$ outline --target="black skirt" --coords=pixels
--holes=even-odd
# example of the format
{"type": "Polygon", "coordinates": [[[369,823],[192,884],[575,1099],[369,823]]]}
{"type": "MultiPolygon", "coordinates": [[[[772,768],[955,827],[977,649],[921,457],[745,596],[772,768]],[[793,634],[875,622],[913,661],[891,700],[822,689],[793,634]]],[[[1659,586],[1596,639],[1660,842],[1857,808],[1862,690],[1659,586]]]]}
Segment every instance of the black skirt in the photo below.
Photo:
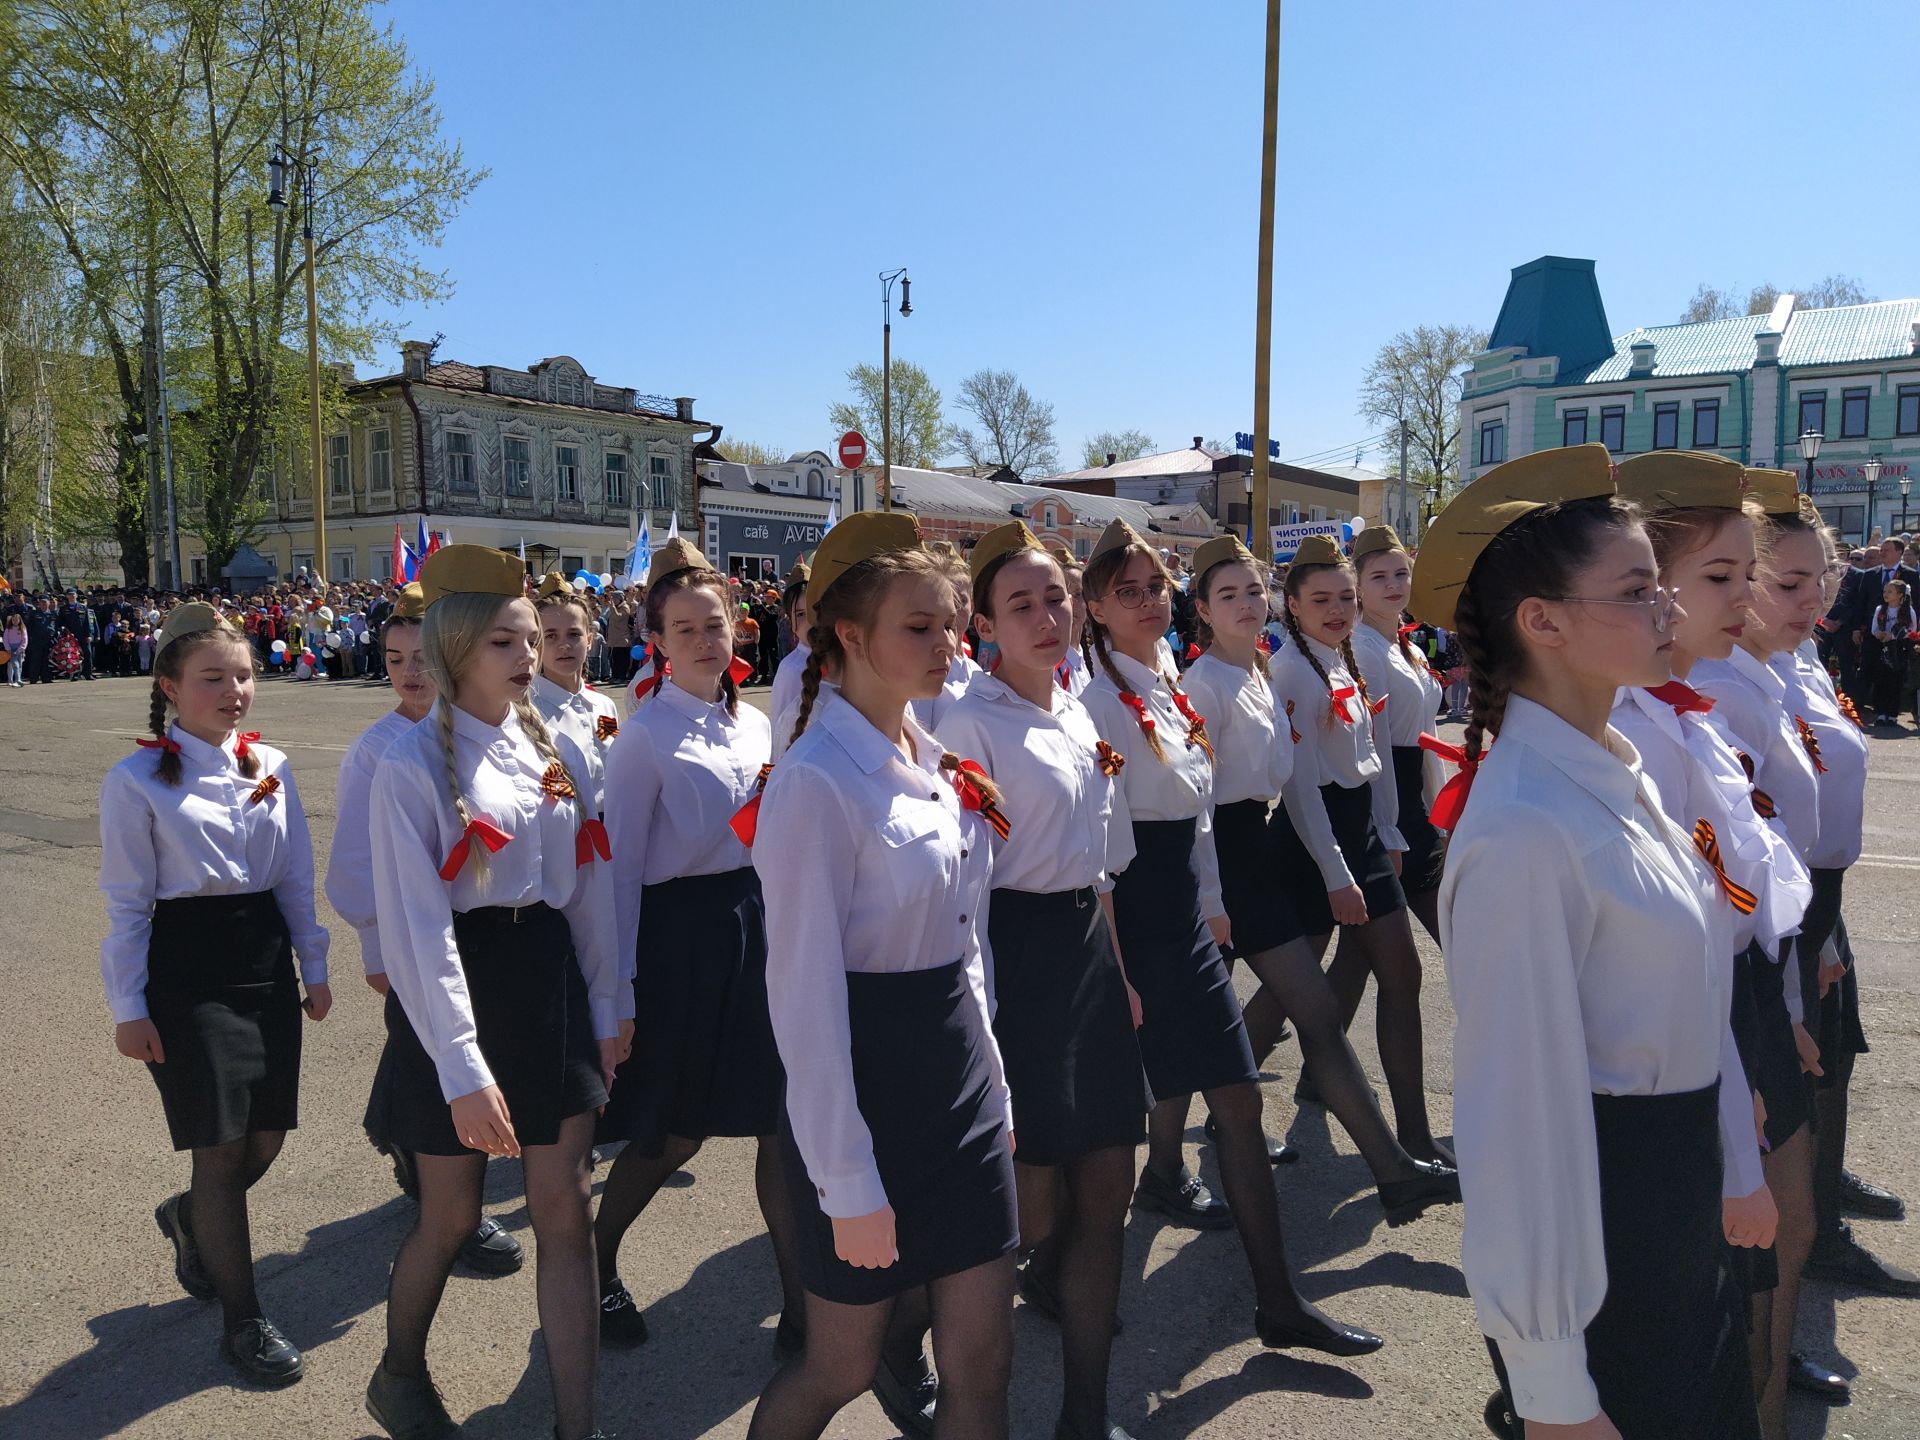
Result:
{"type": "Polygon", "coordinates": [[[1212,829],[1224,904],[1232,926],[1232,953],[1245,956],[1273,949],[1307,934],[1295,913],[1288,893],[1275,877],[1268,803],[1257,798],[1215,806],[1212,829]]]}
{"type": "MultiPolygon", "coordinates": [[[[1345,863],[1364,896],[1370,920],[1405,908],[1405,894],[1371,816],[1371,786],[1345,787],[1331,783],[1320,786],[1320,795],[1345,863]]],[[[1310,935],[1330,934],[1335,927],[1327,889],[1319,868],[1283,805],[1274,815],[1271,824],[1275,856],[1274,869],[1280,884],[1287,887],[1295,911],[1310,935]]]]}
{"type": "Polygon", "coordinates": [[[646,1156],[659,1156],[669,1135],[690,1139],[773,1135],[778,1125],[783,1077],[767,1009],[765,916],[758,873],[750,866],[718,874],[681,877],[643,888],[634,992],[637,1025],[632,1054],[618,1069],[611,1097],[597,1127],[598,1141],[632,1140],[646,1156]]]}
{"type": "Polygon", "coordinates": [[[1104,915],[1094,890],[1042,894],[1002,888],[991,891],[989,930],[997,1008],[994,1023],[1011,1094],[1021,1163],[1054,1167],[1102,1149],[1135,1145],[1145,1138],[1146,1084],[1122,976],[1114,955],[1104,915]]]}
{"type": "Polygon", "coordinates": [[[225,1144],[253,1132],[292,1130],[296,1125],[303,1016],[289,930],[271,891],[247,894],[197,896],[158,901],[154,906],[148,954],[147,1006],[167,1060],[147,1065],[159,1091],[175,1151],[225,1144]]]}
{"type": "MultiPolygon", "coordinates": [[[[524,907],[487,907],[454,914],[454,933],[482,1055],[504,1097],[520,1145],[557,1144],[562,1120],[600,1107],[607,1099],[586,989],[564,914],[542,903],[524,907]]],[[[365,1128],[374,1141],[411,1152],[450,1156],[476,1153],[460,1141],[435,1068],[395,992],[389,991],[385,1009],[387,1038],[365,1115],[365,1128]]]]}
{"type": "Polygon", "coordinates": [[[1425,750],[1417,746],[1392,746],[1398,802],[1397,828],[1408,844],[1399,879],[1403,894],[1420,894],[1438,887],[1442,878],[1447,839],[1430,822],[1425,799],[1425,750]]]}
{"type": "Polygon", "coordinates": [[[1116,879],[1113,900],[1121,953],[1131,982],[1142,1000],[1143,1022],[1137,1035],[1150,1091],[1155,1099],[1167,1099],[1258,1080],[1257,1070],[1231,978],[1201,915],[1197,877],[1193,865],[1196,820],[1133,822],[1136,857],[1116,879]]]}
{"type": "MultiPolygon", "coordinates": [[[[1593,1096],[1608,1288],[1600,1309],[1585,1331],[1587,1363],[1603,1410],[1625,1440],[1753,1440],[1760,1435],[1746,1351],[1746,1294],[1734,1278],[1722,1229],[1716,1084],[1697,1091],[1661,1096],[1593,1096]]],[[[1488,1341],[1503,1388],[1512,1396],[1496,1342],[1488,1341]]]]}
{"type": "MultiPolygon", "coordinates": [[[[1769,1147],[1776,1149],[1812,1120],[1811,1077],[1802,1071],[1785,997],[1791,956],[1783,964],[1770,959],[1756,942],[1736,963],[1737,970],[1744,966],[1750,977],[1754,1014],[1753,1051],[1749,1075],[1768,1112],[1764,1131],[1769,1147]]],[[[1739,1028],[1735,1029],[1736,1045],[1741,1043],[1739,1028]]],[[[1748,1054],[1742,1049],[1743,1064],[1748,1054]]]]}
{"type": "Polygon", "coordinates": [[[808,1174],[783,1106],[780,1131],[799,1232],[799,1262],[806,1289],[824,1299],[845,1304],[874,1304],[941,1277],[961,1273],[1013,1252],[1018,1238],[1015,1182],[1004,1110],[992,1072],[989,1033],[961,961],[925,971],[846,974],[852,1070],[857,1102],[872,1139],[874,1158],[895,1222],[898,1259],[886,1269],[856,1269],[837,1258],[830,1219],[808,1174]]]}
{"type": "MultiPolygon", "coordinates": [[[[1812,869],[1814,892],[1799,936],[1799,954],[1806,1024],[1823,1057],[1853,1056],[1869,1051],[1861,1020],[1858,984],[1853,955],[1841,913],[1845,869],[1812,869]],[[1818,954],[1828,938],[1832,938],[1846,970],[1822,998],[1818,993],[1818,954]]],[[[1839,1082],[1842,1066],[1823,1062],[1824,1074],[1814,1082],[1818,1088],[1831,1088],[1839,1082]]]]}

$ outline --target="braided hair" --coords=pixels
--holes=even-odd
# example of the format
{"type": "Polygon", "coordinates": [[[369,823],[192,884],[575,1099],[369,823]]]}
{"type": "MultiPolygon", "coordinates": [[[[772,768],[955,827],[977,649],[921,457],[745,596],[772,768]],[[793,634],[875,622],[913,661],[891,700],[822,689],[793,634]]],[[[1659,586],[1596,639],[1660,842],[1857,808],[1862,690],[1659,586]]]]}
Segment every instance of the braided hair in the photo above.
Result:
{"type": "Polygon", "coordinates": [[[789,744],[796,742],[807,727],[830,665],[843,666],[846,657],[837,632],[837,622],[846,619],[861,627],[871,627],[887,590],[898,577],[913,575],[951,583],[950,571],[926,550],[882,551],[848,568],[825,589],[809,596],[808,658],[802,676],[800,700],[789,744]]]}
{"type": "MultiPolygon", "coordinates": [[[[1285,610],[1285,626],[1299,652],[1308,662],[1327,690],[1331,702],[1334,687],[1330,676],[1309,645],[1293,607],[1290,603],[1285,610]]],[[[1290,566],[1284,584],[1284,594],[1288,601],[1294,600],[1309,578],[1323,571],[1345,571],[1350,568],[1343,563],[1336,565],[1295,564],[1290,566]]],[[[1350,634],[1343,637],[1338,648],[1347,671],[1353,682],[1363,706],[1369,704],[1369,691],[1353,651],[1350,634]]],[[[1331,726],[1333,719],[1333,708],[1330,702],[1322,723],[1331,726]]]]}
{"type": "MultiPolygon", "coordinates": [[[[728,633],[728,655],[731,660],[734,631],[734,601],[727,581],[714,570],[694,566],[670,573],[649,590],[645,599],[644,622],[647,632],[653,637],[658,655],[658,640],[665,635],[665,605],[675,595],[698,589],[710,590],[719,598],[728,633]]],[[[721,693],[729,715],[738,715],[739,691],[729,666],[722,672],[721,693]]],[[[661,672],[658,683],[649,692],[649,698],[657,698],[666,682],[667,676],[661,672]]]]}
{"type": "MultiPolygon", "coordinates": [[[[246,646],[245,637],[223,623],[212,628],[188,634],[171,642],[153,662],[153,681],[150,694],[149,729],[155,739],[165,742],[171,705],[159,681],[164,678],[178,684],[185,672],[188,656],[209,643],[223,642],[246,646]]],[[[171,786],[180,785],[182,777],[182,762],[176,750],[163,746],[159,751],[157,773],[162,782],[171,786]]],[[[250,779],[260,775],[261,761],[250,748],[237,762],[240,773],[250,779]]]]}
{"type": "MultiPolygon", "coordinates": [[[[1104,552],[1088,563],[1082,575],[1083,594],[1090,600],[1105,599],[1122,570],[1137,556],[1144,554],[1171,589],[1172,578],[1157,554],[1143,544],[1134,542],[1104,552]]],[[[1106,627],[1095,618],[1090,605],[1081,643],[1084,656],[1090,669],[1097,663],[1125,700],[1144,702],[1127,682],[1113,661],[1106,627]]],[[[1165,749],[1155,729],[1144,729],[1144,742],[1157,761],[1167,763],[1165,749]]]]}

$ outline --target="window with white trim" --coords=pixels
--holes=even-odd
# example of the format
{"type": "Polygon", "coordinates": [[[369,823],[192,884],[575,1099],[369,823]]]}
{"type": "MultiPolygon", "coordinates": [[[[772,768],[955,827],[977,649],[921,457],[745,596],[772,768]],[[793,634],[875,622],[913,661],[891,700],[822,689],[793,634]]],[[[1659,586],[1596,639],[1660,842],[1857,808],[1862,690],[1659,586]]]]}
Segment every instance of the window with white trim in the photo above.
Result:
{"type": "Polygon", "coordinates": [[[448,490],[466,493],[477,493],[474,438],[471,432],[462,430],[450,430],[446,432],[448,490]]]}
{"type": "Polygon", "coordinates": [[[1606,406],[1601,409],[1600,422],[1602,442],[1610,453],[1621,453],[1624,449],[1625,406],[1606,406]]]}
{"type": "Polygon", "coordinates": [[[352,494],[350,455],[350,436],[346,434],[326,436],[329,485],[329,495],[333,498],[350,498],[352,494]]]}
{"type": "Polygon", "coordinates": [[[648,503],[651,508],[657,510],[671,510],[676,503],[675,482],[672,457],[661,455],[649,455],[648,460],[648,503]]]}
{"type": "Polygon", "coordinates": [[[1871,391],[1870,387],[1843,389],[1842,395],[1840,439],[1867,439],[1869,432],[1869,414],[1871,391]]]}
{"type": "Polygon", "coordinates": [[[1482,423],[1479,429],[1478,464],[1484,466],[1497,465],[1505,460],[1506,428],[1504,420],[1491,420],[1482,423]]]}
{"type": "Polygon", "coordinates": [[[578,485],[579,455],[578,447],[563,445],[555,447],[556,477],[556,495],[559,500],[571,502],[579,499],[578,485]]]}
{"type": "Polygon", "coordinates": [[[505,479],[505,490],[508,495],[525,497],[531,495],[530,442],[526,437],[509,435],[503,438],[503,460],[505,479]]]}
{"type": "Polygon", "coordinates": [[[627,504],[627,456],[618,452],[611,452],[606,455],[604,472],[605,502],[609,507],[625,508],[627,504]]]}
{"type": "Polygon", "coordinates": [[[1679,407],[1677,403],[1658,403],[1654,408],[1653,449],[1678,449],[1678,419],[1679,407]]]}
{"type": "Polygon", "coordinates": [[[369,460],[368,485],[370,494],[390,495],[392,490],[392,433],[390,428],[384,427],[368,431],[369,460]]]}
{"type": "Polygon", "coordinates": [[[1719,402],[1715,400],[1695,401],[1693,409],[1693,449],[1713,449],[1719,447],[1719,402]]]}
{"type": "Polygon", "coordinates": [[[1897,392],[1896,427],[1895,433],[1899,436],[1920,435],[1920,385],[1901,385],[1897,392]]]}
{"type": "Polygon", "coordinates": [[[1563,446],[1571,447],[1585,444],[1588,440],[1588,411],[1583,408],[1566,411],[1563,417],[1563,446]]]}

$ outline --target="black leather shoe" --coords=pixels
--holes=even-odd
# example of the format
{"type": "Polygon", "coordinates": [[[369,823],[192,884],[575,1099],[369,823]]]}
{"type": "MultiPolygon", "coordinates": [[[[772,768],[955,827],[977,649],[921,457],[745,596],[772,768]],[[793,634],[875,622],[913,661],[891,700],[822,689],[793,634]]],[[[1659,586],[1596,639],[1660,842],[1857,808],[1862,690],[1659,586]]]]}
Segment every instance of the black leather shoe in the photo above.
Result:
{"type": "Polygon", "coordinates": [[[1790,1354],[1786,1380],[1790,1387],[1814,1396],[1830,1406],[1845,1406],[1851,1402],[1850,1384],[1845,1377],[1835,1372],[1828,1366],[1812,1359],[1796,1350],[1790,1354]]]}
{"type": "Polygon", "coordinates": [[[1163,1214],[1182,1227],[1205,1230],[1230,1228],[1234,1223],[1231,1211],[1225,1202],[1217,1200],[1197,1176],[1184,1172],[1176,1183],[1161,1178],[1151,1167],[1143,1167],[1134,1198],[1134,1207],[1163,1214]]]}
{"type": "MultiPolygon", "coordinates": [[[[1044,1279],[1031,1260],[1019,1269],[1018,1291],[1025,1304],[1046,1319],[1056,1324],[1060,1323],[1060,1306],[1058,1297],[1050,1282],[1044,1279]]],[[[1123,1326],[1116,1313],[1112,1333],[1116,1336],[1122,1332],[1123,1326]]]]}
{"type": "Polygon", "coordinates": [[[1902,1221],[1905,1217],[1905,1205],[1902,1199],[1882,1187],[1861,1179],[1843,1168],[1840,1175],[1839,1190],[1839,1208],[1843,1211],[1868,1218],[1902,1221]]]}
{"type": "Polygon", "coordinates": [[[883,1411],[907,1440],[931,1440],[938,1395],[938,1383],[923,1353],[916,1358],[911,1373],[901,1373],[884,1355],[876,1368],[872,1391],[883,1411]]]}
{"type": "Polygon", "coordinates": [[[203,1301],[215,1298],[216,1292],[205,1272],[196,1245],[182,1213],[182,1206],[185,1196],[182,1192],[163,1201],[154,1213],[156,1223],[162,1234],[173,1246],[175,1258],[174,1266],[177,1281],[190,1297],[203,1301]]]}
{"type": "Polygon", "coordinates": [[[458,1256],[459,1260],[473,1270],[492,1276],[508,1275],[518,1271],[524,1263],[524,1251],[519,1242],[490,1217],[484,1217],[473,1233],[462,1246],[458,1256]]]}
{"type": "Polygon", "coordinates": [[[1431,1206],[1461,1203],[1462,1198],[1458,1172],[1433,1162],[1415,1161],[1419,1174],[1406,1180],[1383,1182],[1377,1186],[1377,1196],[1390,1229],[1415,1221],[1431,1206]]]}
{"type": "MultiPolygon", "coordinates": [[[[1301,1157],[1298,1151],[1283,1141],[1278,1141],[1267,1135],[1265,1139],[1268,1158],[1271,1164],[1276,1165],[1297,1163],[1301,1157]]],[[[1218,1132],[1215,1120],[1210,1115],[1204,1126],[1204,1133],[1208,1141],[1218,1146],[1218,1132]]]]}
{"type": "Polygon", "coordinates": [[[797,1357],[804,1351],[806,1342],[806,1330],[803,1322],[783,1310],[776,1326],[773,1347],[776,1360],[784,1363],[797,1357]]]}
{"type": "Polygon", "coordinates": [[[1269,1349],[1307,1349],[1341,1357],[1350,1357],[1373,1353],[1384,1345],[1384,1339],[1365,1330],[1332,1321],[1323,1322],[1311,1321],[1303,1327],[1271,1320],[1256,1308],[1255,1325],[1260,1342],[1269,1349]]]}
{"type": "Polygon", "coordinates": [[[1496,1391],[1489,1398],[1483,1410],[1483,1421],[1490,1433],[1502,1440],[1513,1440],[1517,1432],[1514,1416],[1503,1391],[1496,1391]]]}
{"type": "Polygon", "coordinates": [[[1110,1420],[1105,1420],[1097,1432],[1090,1434],[1074,1427],[1063,1417],[1057,1424],[1053,1440],[1133,1440],[1132,1436],[1121,1427],[1110,1420]]]}
{"type": "Polygon", "coordinates": [[[365,1406],[370,1416],[395,1440],[458,1440],[463,1432],[446,1411],[442,1398],[428,1375],[409,1377],[396,1375],[387,1370],[383,1360],[370,1380],[365,1399],[365,1406]]]}
{"type": "Polygon", "coordinates": [[[600,1303],[600,1334],[605,1343],[623,1348],[634,1348],[646,1343],[650,1335],[644,1316],[623,1283],[616,1277],[602,1287],[600,1303]]]}
{"type": "Polygon", "coordinates": [[[1902,1267],[1880,1259],[1858,1242],[1845,1222],[1841,1222],[1836,1231],[1817,1240],[1803,1272],[1808,1276],[1896,1297],[1920,1296],[1920,1277],[1902,1267]]]}
{"type": "Polygon", "coordinates": [[[301,1354],[269,1320],[256,1317],[244,1321],[222,1338],[222,1353],[229,1363],[254,1382],[269,1386],[283,1386],[301,1379],[305,1364],[301,1354]]]}
{"type": "Polygon", "coordinates": [[[390,1160],[396,1186],[409,1198],[418,1203],[419,1193],[417,1174],[410,1154],[403,1149],[376,1143],[376,1147],[390,1160]]]}

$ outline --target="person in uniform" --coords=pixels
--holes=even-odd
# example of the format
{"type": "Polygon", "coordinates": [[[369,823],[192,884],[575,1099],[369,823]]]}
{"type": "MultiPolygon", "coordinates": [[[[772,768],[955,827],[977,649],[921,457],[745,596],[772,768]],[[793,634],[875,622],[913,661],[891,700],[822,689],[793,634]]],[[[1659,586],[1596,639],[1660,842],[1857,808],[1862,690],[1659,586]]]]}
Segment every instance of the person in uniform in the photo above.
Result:
{"type": "Polygon", "coordinates": [[[367,1108],[366,1125],[375,1140],[414,1155],[420,1190],[419,1212],[394,1261],[388,1298],[386,1349],[367,1389],[367,1410],[393,1437],[450,1433],[454,1426],[427,1372],[428,1333],[455,1258],[478,1224],[485,1158],[499,1154],[521,1157],[539,1257],[540,1323],[554,1397],[558,1440],[598,1435],[593,1422],[598,1326],[588,1161],[595,1117],[631,1037],[631,985],[614,943],[615,916],[605,832],[581,786],[588,762],[571,740],[548,731],[531,699],[539,652],[539,623],[514,555],[480,546],[452,544],[424,562],[422,649],[439,698],[427,719],[394,740],[373,781],[371,827],[377,922],[388,980],[387,1041],[367,1108]]]}
{"type": "Polygon", "coordinates": [[[606,755],[621,726],[617,703],[585,681],[585,665],[595,626],[587,600],[572,589],[556,571],[545,576],[533,595],[541,626],[540,671],[533,683],[532,700],[549,731],[567,736],[586,759],[586,771],[582,778],[587,785],[594,815],[604,814],[606,755]]]}
{"type": "Polygon", "coordinates": [[[1410,601],[1417,619],[1456,631],[1472,671],[1470,708],[1439,916],[1457,1027],[1454,1046],[1455,1133],[1465,1194],[1462,1270],[1519,1431],[1586,1440],[1695,1436],[1748,1440],[1759,1434],[1743,1334],[1743,1303],[1723,1240],[1717,1088],[1731,993],[1713,872],[1662,812],[1631,745],[1607,726],[1619,688],[1663,685],[1670,677],[1672,597],[1658,588],[1654,551],[1633,510],[1617,501],[1610,455],[1598,444],[1539,452],[1495,468],[1459,494],[1425,534],[1410,601]]]}
{"type": "Polygon", "coordinates": [[[1006,1067],[1020,1149],[1016,1156],[1022,1250],[1040,1250],[1021,1277],[1022,1294],[1061,1324],[1064,1389],[1058,1440],[1128,1440],[1107,1418],[1107,1377],[1120,1280],[1125,1220],[1147,1100],[1134,1028],[1135,1007],[1112,937],[1109,855],[1127,860],[1132,836],[1109,834],[1118,753],[1098,736],[1091,717],[1056,678],[1069,642],[1072,611],[1060,566],[1018,520],[982,535],[969,556],[979,634],[997,647],[992,673],[978,672],[941,721],[940,743],[983,764],[1002,790],[1010,834],[995,845],[986,955],[996,1034],[1006,1067]]]}
{"type": "MultiPolygon", "coordinates": [[[[428,715],[436,697],[421,647],[421,628],[426,606],[418,581],[402,587],[377,638],[384,661],[382,671],[399,703],[354,739],[343,759],[336,789],[336,819],[324,889],[330,904],[358,935],[366,983],[383,998],[390,992],[380,948],[373,877],[370,802],[374,775],[389,746],[428,715]]],[[[525,1259],[520,1243],[491,1217],[484,1217],[460,1251],[459,1261],[486,1276],[517,1272],[525,1259]]],[[[396,1181],[408,1197],[418,1201],[418,1180],[410,1154],[390,1148],[385,1151],[393,1166],[396,1181]]]]}
{"type": "Polygon", "coordinates": [[[1122,762],[1115,788],[1114,848],[1108,855],[1118,945],[1143,1009],[1138,1036],[1149,1090],[1157,1103],[1203,1094],[1217,1126],[1217,1151],[1228,1205],[1216,1201],[1184,1163],[1160,1170],[1150,1157],[1136,1192],[1135,1205],[1202,1229],[1238,1226],[1256,1290],[1255,1330],[1264,1345],[1350,1356],[1377,1350],[1383,1342],[1376,1334],[1332,1320],[1298,1293],[1289,1269],[1260,1114],[1258,1074],[1229,973],[1217,949],[1232,939],[1211,832],[1214,750],[1203,718],[1174,679],[1161,641],[1170,621],[1173,581],[1160,559],[1124,521],[1114,521],[1101,536],[1085,569],[1088,662],[1095,676],[1081,699],[1122,762]],[[1127,860],[1122,837],[1131,834],[1133,855],[1127,860]]]}
{"type": "MultiPolygon", "coordinates": [[[[1372,1171],[1390,1226],[1409,1222],[1433,1204],[1459,1201],[1458,1180],[1448,1165],[1413,1159],[1394,1136],[1345,1034],[1344,1018],[1278,874],[1270,815],[1293,770],[1295,744],[1287,717],[1277,713],[1267,659],[1258,644],[1268,613],[1266,571],[1234,535],[1205,542],[1194,554],[1192,587],[1203,651],[1183,676],[1192,705],[1206,720],[1215,753],[1212,838],[1235,954],[1253,970],[1261,986],[1244,1014],[1256,1061],[1263,1062],[1281,1038],[1281,1025],[1290,1018],[1299,1033],[1305,1073],[1312,1076],[1316,1091],[1353,1138],[1372,1171]]],[[[1156,1108],[1149,1164],[1165,1170],[1176,1166],[1188,1108],[1184,1101],[1169,1101],[1156,1108]]],[[[1297,1158],[1297,1152],[1269,1141],[1270,1158],[1279,1163],[1297,1158]]]]}
{"type": "Polygon", "coordinates": [[[1397,827],[1398,801],[1394,772],[1375,744],[1376,707],[1388,709],[1387,697],[1375,697],[1362,674],[1351,642],[1358,607],[1355,577],[1330,539],[1314,535],[1301,544],[1283,582],[1289,643],[1273,657],[1273,691],[1296,736],[1294,765],[1284,787],[1284,808],[1273,817],[1278,874],[1316,955],[1323,954],[1337,925],[1359,959],[1335,978],[1335,993],[1350,1015],[1367,971],[1377,977],[1376,1034],[1400,1143],[1413,1158],[1454,1166],[1454,1156],[1432,1136],[1424,1085],[1424,1047],[1419,997],[1421,973],[1399,877],[1408,844],[1397,827]]]}
{"type": "Polygon", "coordinates": [[[781,604],[793,637],[793,647],[779,659],[768,699],[768,712],[772,721],[773,759],[777,761],[791,742],[794,718],[797,714],[801,685],[809,656],[807,595],[811,571],[804,559],[797,560],[787,576],[781,604]]]}
{"type": "Polygon", "coordinates": [[[160,1203],[154,1219],[174,1248],[176,1277],[189,1295],[222,1305],[222,1356],[248,1379],[271,1386],[292,1383],[304,1373],[303,1356],[265,1315],[256,1291],[246,1193],[265,1175],[297,1121],[302,1012],[317,1022],[329,1013],[328,934],[316,921],[309,830],[285,755],[240,729],[254,700],[254,659],[246,638],[207,603],[175,607],[156,639],[150,714],[151,739],[107,772],[100,792],[101,882],[109,922],[100,962],[119,1053],[147,1063],[160,1095],[174,1150],[191,1152],[191,1188],[160,1203]]]}
{"type": "Polygon", "coordinates": [[[967,564],[951,541],[938,541],[927,547],[952,588],[956,610],[957,633],[962,637],[959,648],[953,657],[939,696],[912,702],[913,714],[925,730],[934,731],[945,712],[966,693],[973,676],[981,673],[981,667],[973,660],[970,646],[966,639],[973,618],[972,581],[967,564]]]}
{"type": "Polygon", "coordinates": [[[628,1141],[606,1177],[595,1222],[603,1340],[625,1346],[645,1342],[648,1326],[617,1271],[621,1240],[669,1176],[690,1161],[711,1136],[758,1137],[755,1185],[782,1277],[786,1300],[775,1338],[780,1354],[797,1353],[804,1340],[804,1309],[777,1133],[782,1078],[766,1005],[766,919],[760,884],[733,817],[759,789],[770,752],[770,725],[760,710],[740,704],[727,585],[696,548],[675,538],[653,554],[643,626],[669,674],[634,711],[607,761],[607,822],[612,850],[619,954],[633,967],[636,1038],[598,1127],[599,1142],[628,1141]]]}
{"type": "Polygon", "coordinates": [[[950,753],[910,715],[909,703],[938,695],[960,643],[951,580],[922,547],[913,515],[864,511],[836,523],[812,559],[809,648],[791,749],[774,767],[758,807],[754,857],[768,912],[767,999],[788,1088],[782,1121],[807,1299],[806,1348],[770,1380],[748,1431],[757,1440],[818,1437],[842,1407],[874,1383],[897,1298],[930,1287],[942,1430],[976,1437],[1005,1437],[1017,1231],[1011,1102],[989,1015],[982,947],[999,791],[978,766],[950,753]],[[839,690],[823,697],[821,677],[831,669],[839,690]]]}

